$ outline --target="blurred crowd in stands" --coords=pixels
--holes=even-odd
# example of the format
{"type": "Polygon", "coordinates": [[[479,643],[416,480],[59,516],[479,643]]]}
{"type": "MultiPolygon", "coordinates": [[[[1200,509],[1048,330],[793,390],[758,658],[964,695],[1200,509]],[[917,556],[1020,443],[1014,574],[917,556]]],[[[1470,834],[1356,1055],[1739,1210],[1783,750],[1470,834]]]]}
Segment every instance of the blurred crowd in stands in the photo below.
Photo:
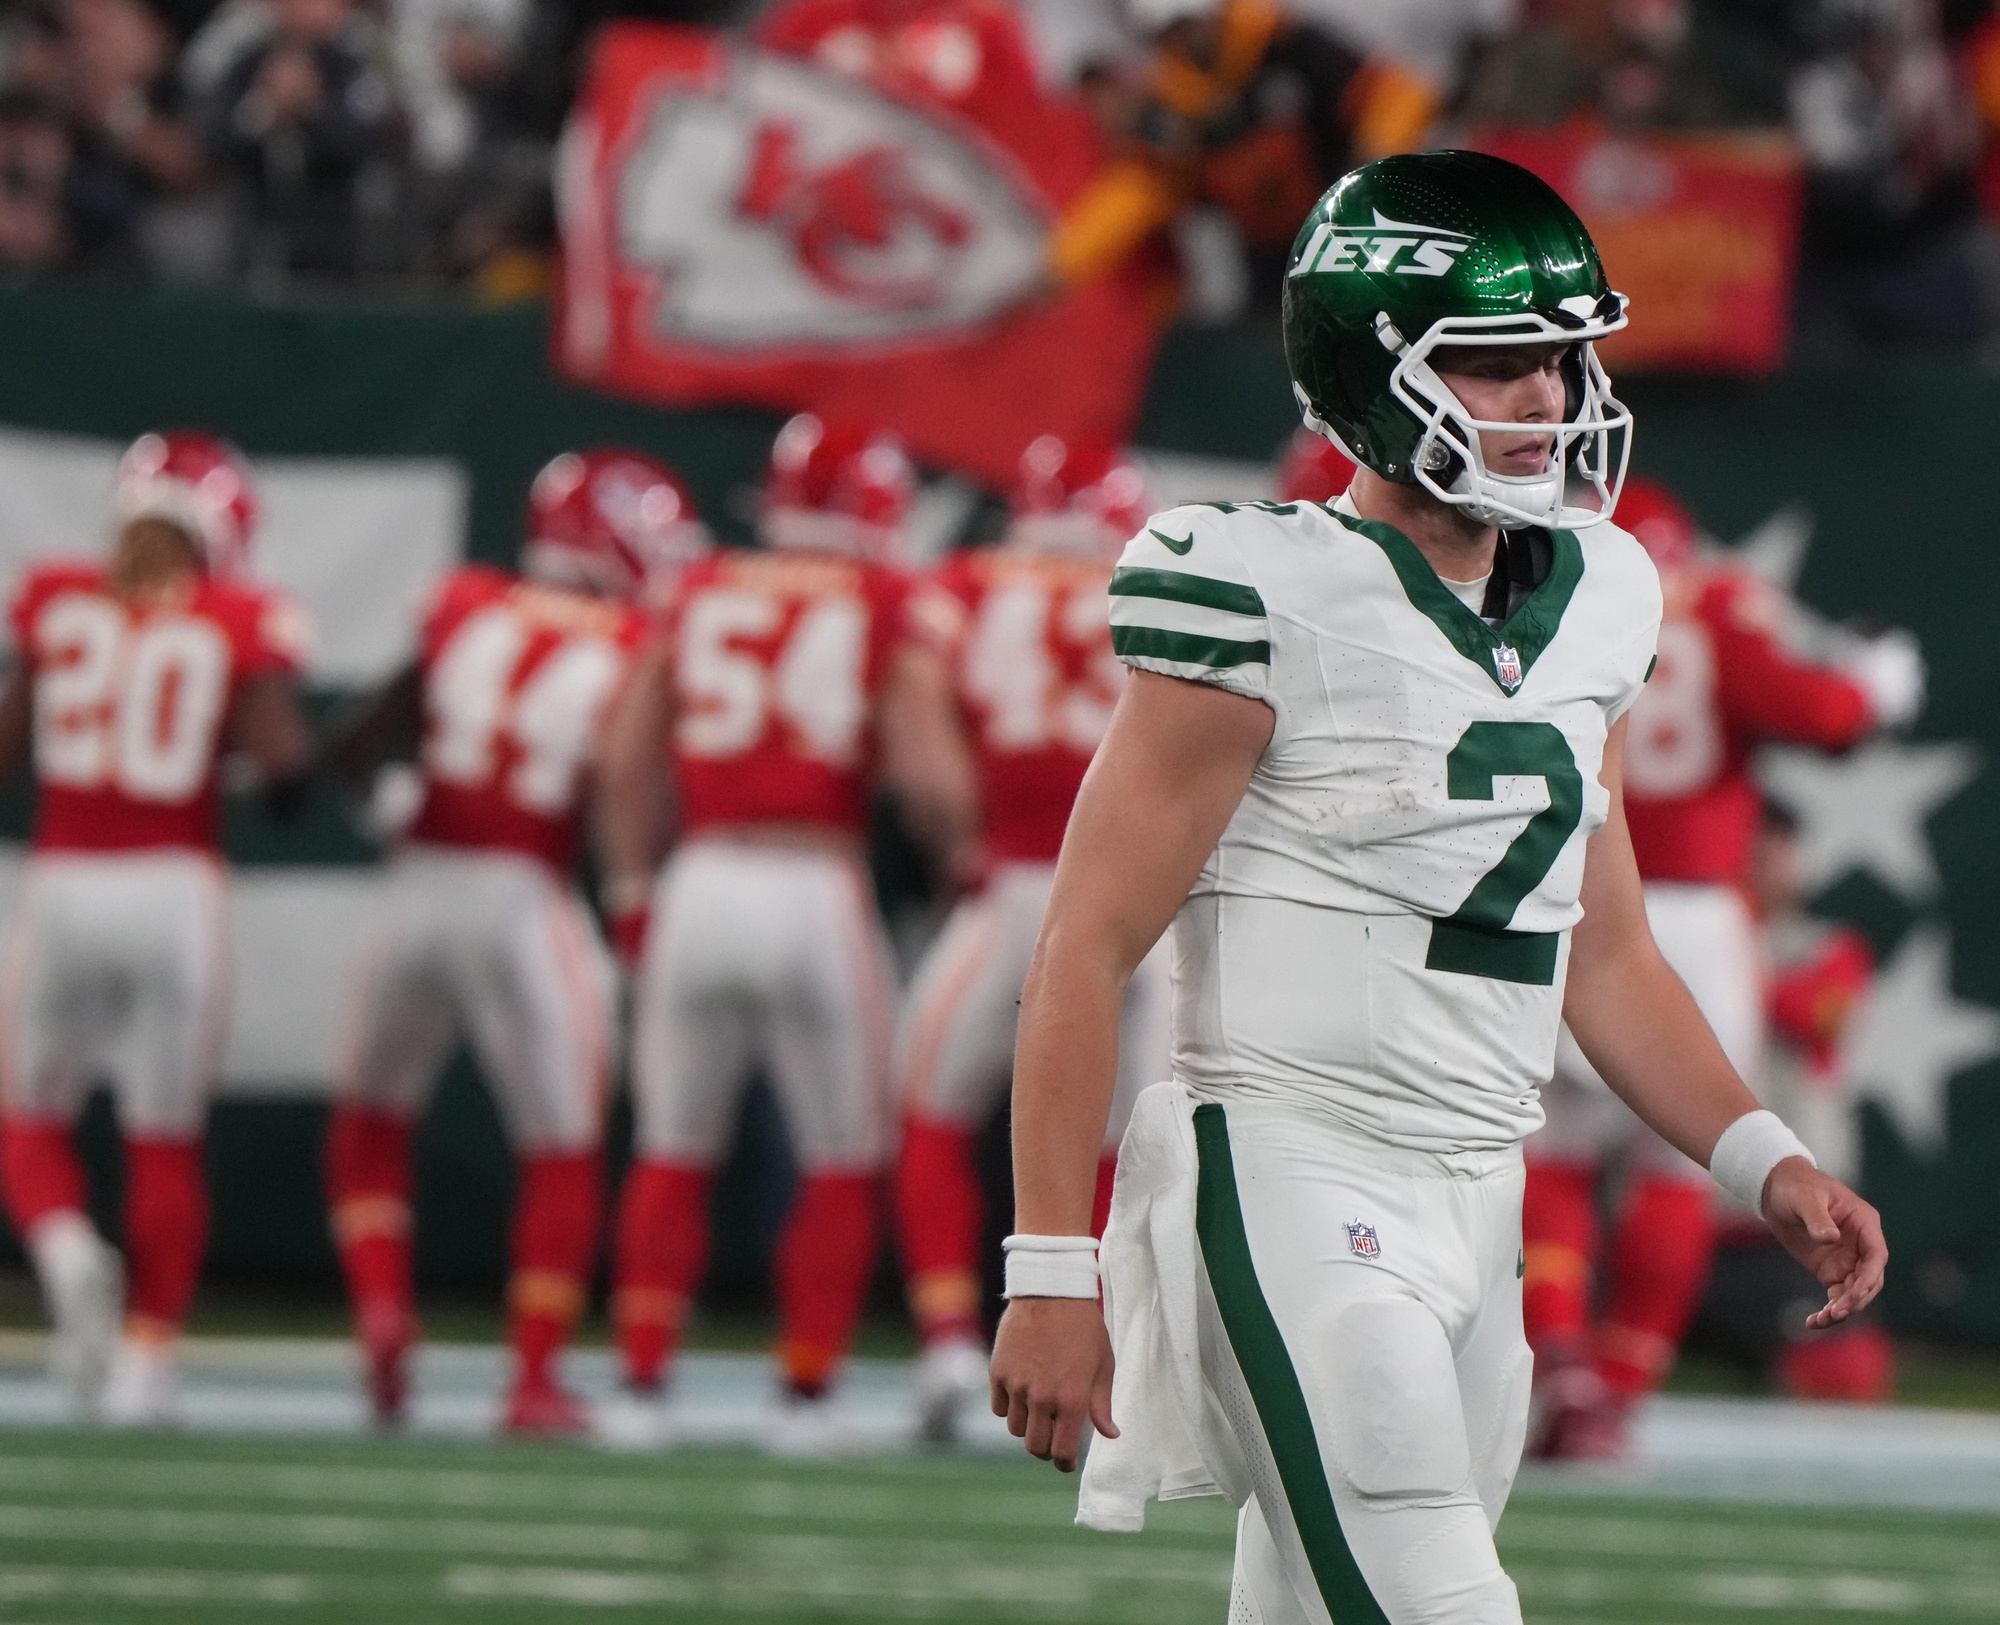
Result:
{"type": "Polygon", "coordinates": [[[854,41],[958,21],[971,45],[1017,36],[1045,84],[1085,101],[1106,141],[1102,182],[1060,222],[1050,254],[1057,281],[1094,275],[1147,240],[1169,240],[1182,268],[1183,316],[1224,321],[1275,303],[1276,265],[1304,208],[1325,182],[1358,160],[1502,125],[1587,125],[1616,131],[1766,132],[1793,144],[1807,176],[1798,324],[1807,343],[1962,345],[1990,329],[2000,255],[2000,0],[765,0],[0,0],[0,265],[276,287],[331,284],[464,290],[490,301],[533,295],[545,284],[555,228],[549,180],[563,115],[593,29],[613,15],[745,26],[774,44],[802,13],[828,67],[857,62],[854,41]]]}

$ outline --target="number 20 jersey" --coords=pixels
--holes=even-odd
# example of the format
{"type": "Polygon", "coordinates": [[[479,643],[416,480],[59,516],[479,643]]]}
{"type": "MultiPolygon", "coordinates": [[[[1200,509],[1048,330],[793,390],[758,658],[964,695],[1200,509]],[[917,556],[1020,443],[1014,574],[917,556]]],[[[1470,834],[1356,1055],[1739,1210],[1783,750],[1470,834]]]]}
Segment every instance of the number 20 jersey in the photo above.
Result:
{"type": "Polygon", "coordinates": [[[1400,531],[1355,517],[1345,497],[1331,509],[1309,504],[1187,507],[1155,517],[1127,548],[1110,586],[1114,645],[1127,664],[1261,699],[1275,711],[1275,730],[1242,800],[1175,922],[1175,1070],[1199,1097],[1261,1096],[1311,1106],[1374,1138],[1434,1151],[1507,1146],[1540,1125],[1539,1088],[1551,1072],[1587,840],[1609,813],[1599,776],[1608,729],[1639,695],[1654,657],[1661,607],[1657,575],[1636,541],[1611,527],[1553,534],[1550,570],[1528,600],[1497,630],[1462,604],[1400,531]]]}
{"type": "Polygon", "coordinates": [[[182,848],[208,852],[219,845],[218,764],[230,711],[245,682],[266,674],[295,674],[303,661],[307,632],[301,613],[279,594],[238,582],[198,579],[175,600],[135,606],[111,590],[104,566],[53,562],[30,571],[17,592],[9,616],[16,649],[33,677],[37,810],[33,845],[39,850],[105,852],[182,848]]]}

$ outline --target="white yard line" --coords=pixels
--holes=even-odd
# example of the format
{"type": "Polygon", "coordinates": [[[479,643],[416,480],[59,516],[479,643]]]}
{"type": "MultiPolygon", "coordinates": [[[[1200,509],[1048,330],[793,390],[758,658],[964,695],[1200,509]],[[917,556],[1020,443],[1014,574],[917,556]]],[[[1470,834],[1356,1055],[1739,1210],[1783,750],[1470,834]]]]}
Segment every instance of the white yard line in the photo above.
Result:
{"type": "Polygon", "coordinates": [[[0,1540],[126,1545],[133,1544],[216,1545],[323,1550],[479,1554],[492,1556],[603,1559],[673,1563],[685,1561],[693,1543],[679,1532],[594,1524],[504,1523],[464,1520],[417,1520],[330,1514],[283,1514],[0,1504],[0,1540]]]}
{"type": "Polygon", "coordinates": [[[70,1598],[90,1598],[150,1604],[298,1606],[325,1599],[328,1589],[320,1577],[297,1574],[221,1572],[182,1568],[148,1569],[0,1565],[0,1602],[70,1598]]]}
{"type": "Polygon", "coordinates": [[[1033,1492],[993,1490],[979,1483],[867,1485],[843,1482],[833,1497],[820,1485],[773,1478],[661,1483],[628,1477],[418,1468],[337,1466],[289,1467],[216,1461],[164,1462],[151,1458],[21,1456],[0,1454],[0,1493],[115,1491],[124,1495],[215,1498],[251,1498],[322,1504],[524,1510],[537,1508],[668,1516],[725,1513],[751,1519],[895,1525],[907,1522],[912,1493],[924,1496],[927,1518],[981,1528],[1044,1529],[1064,1527],[1070,1522],[1067,1508],[1033,1492]]]}
{"type": "MultiPolygon", "coordinates": [[[[1646,1495],[1722,1501],[1895,1507],[2000,1514],[2000,1415],[1667,1397],[1648,1406],[1638,1418],[1634,1459],[1615,1468],[1527,1468],[1520,1482],[1525,1491],[1591,1497],[1646,1495]]],[[[363,1437],[367,1426],[348,1345],[331,1339],[195,1339],[185,1349],[188,1428],[191,1433],[363,1437]]],[[[674,1432],[688,1446],[740,1448],[759,1444],[771,1408],[772,1372],[758,1356],[697,1354],[682,1360],[676,1379],[674,1432]]],[[[496,1425],[507,1360],[497,1347],[431,1346],[420,1353],[410,1433],[421,1438],[490,1438],[496,1425]]],[[[877,1456],[900,1455],[914,1472],[911,1371],[903,1361],[854,1360],[837,1396],[850,1431],[877,1456]]],[[[65,1415],[60,1393],[39,1370],[40,1340],[0,1333],[0,1429],[60,1425],[65,1415]]],[[[615,1366],[607,1351],[586,1349],[568,1357],[569,1378],[586,1398],[601,1402],[616,1392],[615,1366]]],[[[965,1449],[1018,1452],[1000,1421],[975,1409],[967,1420],[965,1449]]],[[[746,1516],[787,1517],[794,1491],[774,1486],[766,1509],[746,1505],[746,1516]]],[[[600,1494],[604,1510],[673,1509],[653,1502],[623,1502],[609,1479],[600,1494]]],[[[856,1499],[853,1521],[893,1518],[882,1503],[856,1499]]],[[[1024,1506],[1000,1518],[1033,1526],[1039,1515],[1024,1506]]],[[[438,1485],[434,1493],[440,1505],[469,1490],[438,1485]]],[[[852,1472],[865,1485],[868,1468],[857,1458],[852,1472]]],[[[342,1498],[369,1499],[357,1488],[342,1498]]]]}

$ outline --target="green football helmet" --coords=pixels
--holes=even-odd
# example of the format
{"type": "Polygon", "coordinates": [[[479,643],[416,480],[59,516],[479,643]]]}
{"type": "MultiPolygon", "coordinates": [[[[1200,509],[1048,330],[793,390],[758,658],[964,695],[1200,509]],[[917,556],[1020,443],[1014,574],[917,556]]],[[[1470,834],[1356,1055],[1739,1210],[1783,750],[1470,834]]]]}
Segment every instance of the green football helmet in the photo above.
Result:
{"type": "Polygon", "coordinates": [[[1631,414],[1615,399],[1592,342],[1626,326],[1625,299],[1609,288],[1590,234],[1554,190],[1527,170],[1497,157],[1465,150],[1390,156],[1355,169],[1329,189],[1308,217],[1292,247],[1283,294],[1283,328],[1289,368],[1306,425],[1339,445],[1354,461],[1395,482],[1413,483],[1485,524],[1579,528],[1610,517],[1630,450],[1631,414]],[[1563,343],[1568,414],[1560,425],[1500,423],[1473,418],[1429,363],[1438,346],[1563,343]],[[1480,432],[1546,433],[1554,428],[1556,444],[1546,472],[1528,477],[1494,474],[1483,463],[1480,432]]]}

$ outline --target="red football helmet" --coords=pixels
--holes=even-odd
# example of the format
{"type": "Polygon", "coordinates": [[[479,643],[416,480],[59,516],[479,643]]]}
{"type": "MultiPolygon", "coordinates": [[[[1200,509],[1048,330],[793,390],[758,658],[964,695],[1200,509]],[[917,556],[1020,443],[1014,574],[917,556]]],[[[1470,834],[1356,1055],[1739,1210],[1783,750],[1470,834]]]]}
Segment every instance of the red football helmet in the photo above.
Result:
{"type": "Polygon", "coordinates": [[[1012,516],[1006,539],[1037,549],[1115,558],[1126,542],[1142,527],[1151,509],[1144,477],[1123,451],[1098,441],[1067,441],[1055,435],[1044,435],[1031,442],[1021,456],[1016,482],[1009,498],[1012,516]]]}
{"type": "Polygon", "coordinates": [[[654,593],[710,544],[711,539],[682,480],[664,464],[643,454],[616,448],[561,453],[542,469],[531,487],[527,508],[527,538],[522,557],[522,572],[539,581],[633,601],[654,593]]]}
{"type": "Polygon", "coordinates": [[[764,538],[771,546],[817,548],[871,558],[892,558],[899,549],[901,529],[918,491],[916,473],[901,440],[886,430],[854,422],[827,422],[810,413],[800,413],[786,423],[774,442],[764,484],[761,525],[764,538]]]}
{"type": "Polygon", "coordinates": [[[1701,533],[1697,520],[1672,492],[1658,482],[1638,476],[1627,476],[1611,520],[1632,534],[1641,544],[1662,574],[1692,564],[1699,553],[1701,533]]]}
{"type": "Polygon", "coordinates": [[[231,444],[197,431],[170,431],[142,434],[125,452],[117,468],[113,507],[120,525],[144,518],[164,519],[182,529],[197,545],[207,573],[218,578],[247,572],[251,545],[261,510],[248,464],[231,444]]]}
{"type": "Polygon", "coordinates": [[[1355,465],[1342,451],[1323,436],[1302,427],[1294,433],[1281,460],[1276,479],[1277,501],[1329,503],[1346,491],[1355,473],[1355,465]]]}

